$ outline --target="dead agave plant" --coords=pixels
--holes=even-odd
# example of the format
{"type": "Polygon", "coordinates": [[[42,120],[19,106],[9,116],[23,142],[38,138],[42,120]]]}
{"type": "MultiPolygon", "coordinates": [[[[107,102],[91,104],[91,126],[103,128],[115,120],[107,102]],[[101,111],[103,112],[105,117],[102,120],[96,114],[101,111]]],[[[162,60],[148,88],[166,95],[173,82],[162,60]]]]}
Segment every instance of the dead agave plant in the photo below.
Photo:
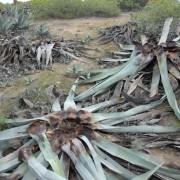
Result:
{"type": "MultiPolygon", "coordinates": [[[[96,85],[78,95],[74,100],[79,101],[85,99],[93,95],[97,95],[101,92],[107,91],[110,87],[119,81],[124,80],[129,77],[136,76],[142,71],[147,71],[146,67],[150,65],[150,64],[154,66],[152,74],[152,78],[149,96],[152,97],[157,96],[158,92],[160,80],[161,79],[162,84],[169,103],[171,107],[179,120],[180,118],[180,112],[174,92],[169,78],[172,77],[174,82],[177,84],[176,90],[179,85],[178,81],[180,77],[180,56],[179,58],[180,49],[179,45],[177,41],[166,42],[166,41],[173,18],[168,18],[165,22],[164,26],[160,40],[158,44],[153,44],[149,42],[143,37],[141,44],[133,45],[121,45],[121,49],[124,50],[120,52],[121,55],[125,55],[130,54],[130,58],[126,58],[126,62],[121,64],[118,66],[113,68],[107,69],[94,70],[83,74],[86,74],[86,79],[81,81],[83,84],[96,82],[96,85]]],[[[83,73],[81,71],[81,76],[83,73]]]]}
{"type": "Polygon", "coordinates": [[[43,180],[53,180],[76,179],[92,180],[118,179],[141,179],[146,180],[155,173],[159,176],[163,176],[176,179],[180,179],[180,171],[172,168],[163,167],[163,162],[159,163],[150,156],[142,152],[127,148],[120,145],[120,135],[126,133],[169,133],[180,132],[179,128],[175,127],[155,125],[154,126],[146,125],[128,126],[118,125],[122,122],[128,121],[127,118],[148,111],[162,103],[163,99],[144,105],[138,106],[123,112],[105,113],[98,113],[97,111],[103,108],[112,106],[118,102],[117,98],[104,102],[83,108],[79,109],[74,101],[74,95],[78,80],[72,87],[64,103],[64,107],[62,111],[58,97],[54,102],[52,106],[52,113],[44,116],[31,119],[9,119],[5,121],[9,128],[0,132],[0,151],[4,152],[0,158],[0,177],[4,180],[18,179],[29,180],[34,180],[38,179],[43,180]],[[134,171],[129,170],[129,163],[140,170],[145,169],[146,173],[137,174],[138,170],[134,171]]]}

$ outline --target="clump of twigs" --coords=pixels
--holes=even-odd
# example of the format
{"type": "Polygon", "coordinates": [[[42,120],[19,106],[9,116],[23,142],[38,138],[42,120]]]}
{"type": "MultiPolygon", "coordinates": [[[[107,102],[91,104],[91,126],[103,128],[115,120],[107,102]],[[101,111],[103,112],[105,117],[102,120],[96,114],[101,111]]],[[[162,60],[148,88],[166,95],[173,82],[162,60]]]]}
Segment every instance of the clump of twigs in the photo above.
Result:
{"type": "Polygon", "coordinates": [[[99,30],[98,33],[100,34],[98,38],[101,43],[104,44],[108,43],[113,41],[114,42],[118,44],[121,43],[127,43],[132,44],[132,42],[136,33],[136,23],[132,22],[129,22],[129,23],[122,25],[118,25],[99,30]]]}

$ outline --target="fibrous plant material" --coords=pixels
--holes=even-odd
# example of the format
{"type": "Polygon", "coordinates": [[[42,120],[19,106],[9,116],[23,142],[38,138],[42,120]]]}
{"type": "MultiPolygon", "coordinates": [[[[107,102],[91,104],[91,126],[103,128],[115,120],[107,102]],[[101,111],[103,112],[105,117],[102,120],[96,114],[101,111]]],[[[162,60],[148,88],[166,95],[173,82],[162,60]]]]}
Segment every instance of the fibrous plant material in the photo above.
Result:
{"type": "Polygon", "coordinates": [[[9,128],[0,132],[0,150],[3,154],[0,158],[0,178],[4,180],[19,179],[29,179],[33,180],[38,179],[45,180],[43,179],[52,180],[77,179],[81,178],[85,180],[102,180],[114,178],[117,179],[123,178],[128,179],[147,179],[155,173],[171,178],[180,179],[180,171],[172,168],[163,167],[163,162],[159,162],[155,160],[149,155],[142,152],[138,152],[130,148],[124,147],[120,144],[124,133],[143,133],[147,134],[166,133],[172,133],[179,132],[180,129],[172,126],[150,125],[123,126],[122,122],[124,123],[129,118],[136,115],[140,115],[149,111],[162,103],[163,99],[145,105],[141,105],[123,112],[105,113],[96,112],[103,107],[110,107],[118,101],[107,102],[103,102],[79,109],[74,101],[75,90],[78,82],[77,80],[72,87],[65,101],[63,111],[57,98],[52,107],[53,112],[44,116],[31,119],[6,119],[6,123],[9,128]],[[128,169],[130,165],[135,168],[135,171],[128,169]],[[111,126],[108,120],[112,120],[115,124],[111,126]],[[16,141],[16,147],[12,146],[16,141]],[[137,174],[138,169],[140,173],[137,174]],[[145,171],[147,173],[141,173],[145,171]]]}
{"type": "Polygon", "coordinates": [[[136,23],[130,22],[124,25],[114,26],[99,30],[98,33],[100,34],[98,38],[101,43],[105,44],[113,41],[114,42],[118,44],[121,43],[127,43],[132,44],[132,42],[134,39],[136,27],[136,23]]]}
{"type": "Polygon", "coordinates": [[[78,61],[87,62],[86,59],[89,55],[84,51],[89,47],[85,47],[83,43],[79,41],[68,41],[64,40],[62,41],[40,40],[35,42],[30,40],[25,39],[25,37],[20,35],[12,38],[6,37],[3,36],[1,40],[0,51],[0,77],[0,81],[6,82],[10,79],[14,78],[17,74],[21,74],[26,73],[31,70],[32,71],[40,68],[44,68],[50,65],[55,62],[65,63],[69,63],[70,61],[74,59],[78,61]],[[85,57],[82,59],[83,55],[85,57]]]}
{"type": "MultiPolygon", "coordinates": [[[[127,45],[125,46],[121,45],[122,50],[119,54],[123,54],[131,52],[131,54],[127,62],[123,63],[116,67],[109,69],[97,70],[96,73],[89,71],[87,76],[84,77],[87,78],[80,83],[91,83],[96,82],[96,85],[78,95],[74,100],[79,101],[85,99],[93,95],[97,95],[101,91],[106,91],[115,84],[120,81],[127,81],[128,78],[130,78],[128,82],[133,81],[131,85],[131,83],[128,91],[129,95],[136,89],[138,90],[138,85],[146,94],[146,96],[155,97],[159,95],[158,92],[160,81],[160,77],[161,75],[161,80],[164,90],[164,92],[161,91],[160,94],[163,94],[165,92],[169,103],[171,107],[175,113],[178,119],[180,119],[180,112],[174,91],[176,91],[179,86],[179,76],[180,66],[179,68],[180,56],[179,58],[180,48],[178,42],[174,41],[170,41],[166,42],[172,21],[172,18],[168,18],[165,22],[161,37],[159,43],[153,42],[150,39],[142,37],[142,43],[137,43],[134,45],[127,45]],[[149,83],[149,75],[152,74],[152,83],[149,83]],[[154,66],[153,70],[150,71],[149,67],[153,67],[154,66]],[[173,80],[170,82],[169,77],[173,80]],[[142,77],[144,75],[144,83],[142,77]],[[136,80],[133,79],[139,76],[136,80]],[[146,77],[146,73],[148,74],[146,77]]],[[[126,92],[127,84],[126,82],[124,86],[124,91],[126,92]]],[[[129,100],[133,100],[133,97],[127,96],[129,100]]],[[[142,91],[137,97],[142,96],[142,91]]],[[[82,71],[81,75],[84,73],[82,71]]]]}

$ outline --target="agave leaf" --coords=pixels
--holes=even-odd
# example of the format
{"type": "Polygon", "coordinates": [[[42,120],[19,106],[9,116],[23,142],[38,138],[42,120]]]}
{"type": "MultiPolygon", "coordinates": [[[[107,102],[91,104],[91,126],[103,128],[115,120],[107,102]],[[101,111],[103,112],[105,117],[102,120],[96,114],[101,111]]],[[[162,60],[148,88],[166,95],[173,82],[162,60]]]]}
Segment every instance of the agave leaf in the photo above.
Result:
{"type": "Polygon", "coordinates": [[[135,49],[135,45],[127,45],[119,44],[120,48],[123,50],[128,50],[133,51],[135,49]]]}
{"type": "Polygon", "coordinates": [[[100,162],[98,158],[98,156],[94,148],[90,142],[87,138],[86,136],[81,136],[83,137],[80,137],[86,144],[88,147],[90,151],[93,158],[93,160],[95,164],[99,178],[100,179],[106,179],[103,169],[100,162]]]}
{"type": "Polygon", "coordinates": [[[158,95],[158,88],[160,80],[160,74],[157,63],[156,63],[153,68],[153,73],[151,85],[150,93],[150,97],[152,97],[156,95],[157,93],[158,95]]]}
{"type": "Polygon", "coordinates": [[[52,112],[56,112],[61,111],[61,106],[59,100],[59,98],[55,98],[57,99],[53,102],[52,108],[52,112]]]}
{"type": "Polygon", "coordinates": [[[26,133],[27,127],[30,125],[23,125],[25,126],[21,126],[8,129],[4,130],[0,132],[0,143],[2,143],[2,141],[7,141],[12,140],[18,138],[22,138],[30,136],[26,133]]]}
{"type": "Polygon", "coordinates": [[[35,157],[32,156],[28,158],[27,161],[28,166],[33,174],[40,180],[66,180],[64,177],[62,177],[59,175],[47,169],[40,163],[39,162],[35,157]]]}
{"type": "MultiPolygon", "coordinates": [[[[29,170],[28,168],[28,170],[23,177],[22,180],[37,180],[37,178],[33,173],[30,168],[29,170]]],[[[39,154],[36,159],[37,159],[38,162],[42,165],[44,166],[42,167],[48,167],[49,164],[48,163],[44,158],[43,154],[41,153],[39,153],[39,154]]]]}
{"type": "MultiPolygon", "coordinates": [[[[154,161],[152,157],[147,155],[143,153],[137,153],[137,152],[127,148],[121,146],[110,142],[101,137],[97,137],[97,140],[92,142],[94,143],[93,144],[97,145],[97,146],[105,151],[110,154],[116,157],[120,158],[129,162],[133,164],[150,170],[154,168],[160,164],[155,161],[154,161]],[[110,147],[112,148],[109,148],[110,147]]],[[[180,179],[180,171],[173,169],[166,168],[162,167],[164,168],[160,168],[157,172],[167,176],[170,177],[177,179],[180,179]]]]}
{"type": "Polygon", "coordinates": [[[97,75],[85,80],[81,81],[80,83],[84,84],[89,83],[96,82],[104,79],[113,75],[117,73],[121,70],[126,66],[126,63],[123,64],[117,67],[109,69],[105,69],[105,71],[97,75]]]}
{"type": "Polygon", "coordinates": [[[54,172],[63,177],[65,177],[62,166],[59,159],[57,154],[52,150],[51,145],[45,133],[43,133],[39,136],[34,134],[30,134],[32,138],[36,140],[39,146],[41,151],[43,154],[45,159],[51,166],[54,172]]]}
{"type": "Polygon", "coordinates": [[[71,151],[70,147],[70,143],[63,145],[62,148],[63,151],[68,154],[68,155],[71,159],[73,161],[73,165],[74,164],[76,169],[81,177],[85,180],[95,180],[95,179],[87,169],[82,163],[79,158],[75,153],[71,151]]]}
{"type": "Polygon", "coordinates": [[[63,169],[66,179],[70,178],[69,177],[70,165],[70,160],[68,156],[63,152],[62,153],[60,161],[62,165],[63,169]]]}
{"type": "Polygon", "coordinates": [[[75,110],[77,109],[76,105],[74,101],[74,98],[75,92],[79,79],[77,79],[71,88],[71,90],[69,92],[68,96],[65,101],[64,104],[64,110],[69,110],[67,109],[71,108],[75,110]]]}
{"type": "Polygon", "coordinates": [[[44,121],[48,121],[48,120],[47,116],[41,116],[43,117],[39,117],[30,119],[8,119],[4,122],[9,125],[18,126],[28,124],[38,120],[44,121]]]}
{"type": "Polygon", "coordinates": [[[89,155],[86,151],[85,147],[83,145],[80,140],[76,139],[73,139],[72,142],[74,146],[72,148],[75,154],[76,152],[78,156],[79,154],[79,158],[82,163],[92,175],[95,179],[101,179],[103,180],[105,178],[106,180],[105,176],[103,177],[98,176],[100,175],[97,171],[97,170],[93,161],[89,155]]]}
{"type": "Polygon", "coordinates": [[[160,54],[162,55],[157,56],[158,60],[159,70],[160,70],[161,78],[165,93],[167,97],[169,103],[171,107],[179,120],[180,118],[180,110],[178,106],[176,98],[172,88],[171,84],[169,80],[167,66],[167,57],[165,53],[160,54]]]}
{"type": "Polygon", "coordinates": [[[153,169],[143,174],[137,176],[132,179],[133,180],[148,180],[160,167],[164,164],[161,164],[159,165],[153,169]]]}
{"type": "Polygon", "coordinates": [[[131,58],[129,62],[128,62],[124,68],[117,73],[110,77],[104,80],[103,82],[96,86],[82,93],[76,97],[75,98],[76,101],[79,101],[85,99],[94,94],[103,89],[109,88],[112,85],[123,79],[128,76],[136,74],[140,69],[145,68],[143,67],[153,59],[150,57],[146,57],[146,58],[141,54],[140,54],[136,56],[131,58]]]}
{"type": "Polygon", "coordinates": [[[136,175],[134,174],[127,169],[122,166],[114,160],[109,156],[102,151],[96,146],[95,145],[95,149],[98,155],[98,158],[101,163],[112,171],[118,174],[127,179],[130,179],[134,177],[136,175]]]}
{"type": "Polygon", "coordinates": [[[161,37],[159,41],[159,45],[166,42],[170,29],[170,26],[173,20],[172,16],[171,18],[167,18],[165,21],[162,32],[161,37]]]}
{"type": "Polygon", "coordinates": [[[21,147],[12,153],[11,153],[6,156],[1,158],[0,161],[0,173],[5,172],[9,170],[10,170],[16,166],[21,162],[19,161],[17,155],[18,157],[19,152],[21,149],[30,145],[34,144],[34,141],[32,140],[30,140],[21,147]]]}
{"type": "Polygon", "coordinates": [[[118,102],[118,99],[111,99],[111,100],[100,103],[93,105],[83,108],[83,110],[91,112],[94,112],[99,110],[113,105],[118,104],[119,100],[118,102]]]}
{"type": "Polygon", "coordinates": [[[155,126],[145,125],[129,126],[114,126],[102,125],[98,125],[97,128],[98,129],[105,132],[120,133],[169,133],[180,132],[180,128],[176,127],[166,126],[153,125],[155,126]]]}
{"type": "Polygon", "coordinates": [[[97,122],[102,121],[108,119],[119,119],[134,115],[147,111],[159,105],[163,102],[164,98],[161,99],[161,100],[153,102],[149,104],[145,105],[140,105],[133,108],[129,110],[123,112],[107,113],[93,113],[93,119],[97,122]]]}

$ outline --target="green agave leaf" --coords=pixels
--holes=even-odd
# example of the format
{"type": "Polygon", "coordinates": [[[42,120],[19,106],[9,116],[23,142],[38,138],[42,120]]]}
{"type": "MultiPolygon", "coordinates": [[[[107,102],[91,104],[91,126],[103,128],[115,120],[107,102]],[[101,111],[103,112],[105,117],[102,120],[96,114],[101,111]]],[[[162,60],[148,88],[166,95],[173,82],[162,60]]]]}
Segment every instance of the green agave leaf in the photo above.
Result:
{"type": "Polygon", "coordinates": [[[61,111],[61,106],[59,100],[59,98],[55,98],[57,99],[53,102],[52,108],[52,112],[56,112],[61,111]]]}
{"type": "Polygon", "coordinates": [[[75,110],[77,108],[75,103],[74,100],[75,91],[78,83],[79,79],[77,79],[71,88],[71,90],[69,92],[68,96],[65,101],[64,104],[64,110],[69,110],[67,109],[71,108],[75,110]]]}
{"type": "Polygon", "coordinates": [[[169,103],[174,112],[179,120],[180,120],[180,110],[178,106],[176,98],[171,85],[170,82],[168,75],[167,64],[167,57],[165,53],[163,53],[159,56],[157,56],[159,68],[161,76],[161,78],[164,89],[166,95],[169,103]]]}
{"type": "MultiPolygon", "coordinates": [[[[97,140],[92,142],[94,143],[93,144],[97,145],[97,146],[113,156],[114,156],[127,161],[135,165],[151,170],[160,164],[155,161],[154,161],[152,157],[146,154],[139,152],[141,153],[138,153],[135,151],[110,142],[99,136],[97,136],[97,140]],[[112,148],[109,148],[110,147],[112,148]]],[[[180,171],[163,167],[159,169],[158,168],[157,172],[167,176],[168,177],[174,178],[178,180],[180,179],[180,171]]]]}
{"type": "Polygon", "coordinates": [[[98,156],[94,148],[90,142],[87,138],[86,136],[81,136],[83,137],[79,137],[85,142],[89,149],[93,158],[93,160],[95,164],[99,179],[106,179],[103,169],[100,162],[98,158],[98,156]]]}
{"type": "Polygon", "coordinates": [[[20,162],[18,159],[18,155],[20,150],[21,149],[23,148],[34,144],[34,140],[30,140],[18,149],[12,153],[9,154],[4,157],[3,156],[0,160],[0,173],[9,171],[10,170],[17,166],[20,162]]]}
{"type": "Polygon", "coordinates": [[[131,180],[148,180],[160,167],[164,164],[161,164],[159,165],[150,171],[147,172],[138,176],[137,176],[131,180]]]}
{"type": "Polygon", "coordinates": [[[129,126],[112,126],[104,125],[100,125],[96,128],[98,129],[105,132],[118,133],[169,133],[180,132],[180,128],[176,127],[165,126],[153,125],[154,126],[146,125],[129,126]]]}
{"type": "Polygon", "coordinates": [[[32,156],[28,158],[27,161],[28,166],[31,171],[35,176],[36,177],[40,180],[66,180],[65,178],[47,169],[45,169],[47,168],[43,166],[35,157],[32,156]]]}
{"type": "Polygon", "coordinates": [[[62,150],[70,157],[75,167],[79,174],[82,178],[82,179],[87,180],[95,180],[95,179],[88,170],[82,163],[79,158],[75,153],[71,151],[70,147],[70,143],[69,143],[67,144],[66,144],[62,146],[62,150]]]}
{"type": "Polygon", "coordinates": [[[70,178],[69,177],[70,165],[70,159],[63,151],[61,155],[60,161],[62,165],[63,169],[66,179],[70,178]]]}
{"type": "Polygon", "coordinates": [[[159,69],[157,64],[155,64],[153,68],[153,73],[151,85],[150,93],[150,97],[151,97],[155,96],[158,92],[158,90],[160,79],[160,74],[159,69]]]}
{"type": "Polygon", "coordinates": [[[104,108],[117,104],[118,104],[119,100],[117,99],[111,99],[111,100],[100,103],[90,106],[83,108],[82,109],[86,111],[93,112],[97,111],[104,108]]]}
{"type": "Polygon", "coordinates": [[[98,173],[94,163],[90,156],[89,155],[86,151],[85,147],[83,145],[80,140],[76,139],[73,139],[72,142],[74,146],[72,148],[75,154],[76,152],[79,156],[79,159],[86,169],[91,173],[94,178],[98,180],[99,179],[105,180],[106,179],[104,175],[104,178],[99,176],[99,173],[98,173]]]}
{"type": "Polygon", "coordinates": [[[26,132],[28,125],[23,125],[25,126],[21,126],[8,129],[1,131],[0,132],[0,143],[5,142],[3,141],[8,141],[18,138],[22,138],[30,136],[26,133],[26,132]]]}
{"type": "Polygon", "coordinates": [[[161,37],[159,41],[159,46],[161,43],[165,43],[167,39],[170,29],[170,26],[173,20],[173,19],[171,16],[169,19],[168,17],[165,21],[163,28],[161,37]]]}
{"type": "Polygon", "coordinates": [[[101,163],[112,171],[118,174],[127,179],[132,179],[135,175],[135,174],[131,172],[127,169],[122,166],[114,160],[109,156],[102,151],[96,146],[95,145],[95,149],[98,155],[98,158],[101,163]]]}
{"type": "Polygon", "coordinates": [[[117,73],[121,70],[126,66],[126,63],[125,63],[121,65],[111,69],[105,69],[105,71],[97,75],[85,80],[79,82],[82,84],[85,84],[99,81],[111,76],[117,73]]]}
{"type": "Polygon", "coordinates": [[[140,54],[136,56],[131,58],[130,60],[123,69],[119,71],[119,72],[108,78],[98,85],[93,87],[77,96],[76,98],[75,96],[75,100],[78,101],[85,99],[94,94],[103,89],[109,88],[112,85],[123,79],[128,76],[136,74],[140,69],[144,68],[145,64],[153,59],[149,57],[145,58],[142,54],[140,54]],[[143,61],[143,65],[142,63],[143,61]]]}
{"type": "MultiPolygon", "coordinates": [[[[33,172],[29,167],[28,170],[24,175],[22,179],[23,180],[37,180],[37,178],[33,173],[33,172]]],[[[36,159],[37,159],[37,160],[42,166],[47,168],[49,164],[48,163],[44,158],[43,154],[41,153],[39,153],[39,154],[36,159]]]]}
{"type": "Polygon", "coordinates": [[[107,113],[93,113],[93,119],[97,122],[102,121],[108,119],[119,119],[134,115],[147,111],[159,105],[163,102],[164,98],[164,97],[162,98],[158,101],[156,101],[146,105],[140,105],[128,110],[123,112],[107,113]]]}
{"type": "Polygon", "coordinates": [[[57,154],[52,150],[51,145],[45,133],[42,133],[40,136],[32,134],[30,134],[32,138],[36,140],[45,159],[51,166],[54,172],[63,177],[65,177],[62,166],[59,159],[57,154]]]}
{"type": "Polygon", "coordinates": [[[25,125],[33,122],[39,120],[44,121],[48,121],[48,120],[47,116],[41,116],[43,117],[39,117],[30,119],[8,119],[6,120],[6,124],[10,125],[11,126],[16,126],[25,125]]]}

